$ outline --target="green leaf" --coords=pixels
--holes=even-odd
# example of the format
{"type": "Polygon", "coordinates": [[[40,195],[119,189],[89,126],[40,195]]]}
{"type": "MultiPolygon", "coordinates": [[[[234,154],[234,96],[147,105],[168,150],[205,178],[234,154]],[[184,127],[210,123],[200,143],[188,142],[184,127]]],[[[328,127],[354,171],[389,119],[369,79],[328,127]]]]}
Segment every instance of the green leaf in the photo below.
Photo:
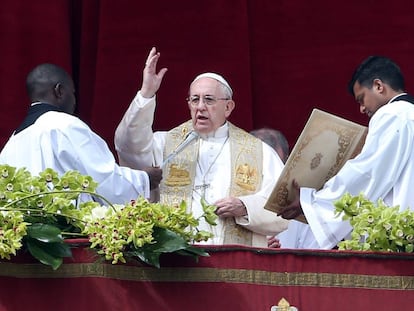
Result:
{"type": "Polygon", "coordinates": [[[130,256],[131,255],[134,257],[138,257],[141,261],[157,268],[160,268],[160,264],[159,259],[161,254],[162,253],[145,250],[141,248],[141,249],[130,252],[130,256]]]}
{"type": "Polygon", "coordinates": [[[164,228],[154,227],[153,237],[156,242],[152,244],[147,244],[142,247],[131,252],[132,255],[136,256],[146,263],[155,267],[160,268],[160,264],[159,260],[161,253],[171,253],[176,251],[185,249],[188,245],[184,239],[173,231],[164,228]]]}
{"type": "Polygon", "coordinates": [[[176,251],[181,249],[185,249],[188,245],[184,238],[178,234],[170,230],[164,228],[154,227],[153,231],[153,235],[155,243],[144,246],[147,250],[160,253],[168,253],[176,251]]]}
{"type": "Polygon", "coordinates": [[[63,242],[48,243],[38,242],[39,245],[49,253],[54,256],[59,257],[72,257],[72,254],[71,249],[69,245],[63,242]]]}
{"type": "Polygon", "coordinates": [[[62,242],[63,240],[60,229],[55,226],[47,224],[37,223],[30,225],[27,229],[27,233],[29,237],[40,241],[43,242],[49,243],[58,242],[62,242]]]}
{"type": "Polygon", "coordinates": [[[183,253],[183,255],[188,255],[203,256],[207,257],[210,256],[204,249],[195,247],[190,245],[188,247],[181,251],[178,251],[178,253],[184,252],[183,253]],[[187,254],[184,254],[185,253],[187,254]]]}
{"type": "Polygon", "coordinates": [[[50,253],[48,248],[44,246],[46,245],[50,245],[51,244],[42,243],[37,241],[33,239],[27,239],[27,245],[28,249],[32,256],[44,264],[49,265],[55,270],[59,268],[63,261],[62,257],[60,256],[55,256],[50,253]]]}
{"type": "Polygon", "coordinates": [[[63,238],[62,238],[60,229],[52,225],[39,223],[35,223],[27,228],[28,235],[25,239],[28,249],[32,256],[44,264],[49,265],[55,270],[63,263],[62,257],[70,257],[72,254],[69,245],[65,244],[63,238]]]}
{"type": "Polygon", "coordinates": [[[135,249],[128,254],[132,255],[137,257],[144,262],[155,267],[160,268],[160,255],[163,253],[176,253],[182,255],[194,257],[197,261],[198,256],[210,256],[203,249],[195,247],[187,243],[185,239],[176,233],[170,230],[164,228],[154,227],[153,237],[156,242],[152,244],[148,244],[138,249],[135,249]]]}
{"type": "Polygon", "coordinates": [[[217,222],[218,217],[216,213],[215,212],[217,208],[218,207],[214,205],[208,204],[204,198],[201,198],[200,204],[201,203],[204,214],[204,218],[207,223],[211,225],[217,225],[216,220],[217,222]]]}
{"type": "Polygon", "coordinates": [[[188,248],[189,249],[185,249],[174,252],[182,256],[186,256],[193,257],[193,258],[197,263],[198,261],[198,257],[201,256],[209,256],[209,254],[207,252],[198,250],[198,251],[195,252],[194,250],[195,248],[192,249],[188,248]]]}

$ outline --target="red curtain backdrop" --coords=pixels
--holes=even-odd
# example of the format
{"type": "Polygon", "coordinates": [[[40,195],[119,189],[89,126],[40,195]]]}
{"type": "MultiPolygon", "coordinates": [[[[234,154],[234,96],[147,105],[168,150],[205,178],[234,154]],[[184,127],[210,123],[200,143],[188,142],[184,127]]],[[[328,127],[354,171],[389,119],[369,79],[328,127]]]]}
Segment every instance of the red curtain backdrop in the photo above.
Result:
{"type": "Polygon", "coordinates": [[[1,49],[0,92],[0,146],[2,147],[12,132],[20,123],[25,115],[29,105],[25,90],[25,78],[29,71],[38,64],[46,62],[57,63],[71,73],[72,69],[71,60],[72,55],[71,34],[71,11],[70,0],[53,1],[41,0],[37,1],[3,0],[0,5],[0,45],[1,49]]]}
{"type": "Polygon", "coordinates": [[[235,92],[236,108],[231,117],[232,122],[247,130],[264,126],[276,128],[284,132],[293,146],[313,108],[318,108],[366,125],[368,120],[359,113],[358,107],[345,88],[354,68],[368,55],[379,54],[391,57],[399,63],[406,76],[408,92],[413,89],[414,43],[411,35],[414,30],[414,2],[408,0],[348,1],[339,3],[331,1],[215,0],[152,1],[102,0],[40,0],[36,1],[4,0],[0,11],[0,38],[2,61],[0,77],[0,147],[4,144],[26,113],[28,102],[24,87],[25,77],[30,69],[41,62],[53,62],[67,69],[73,76],[77,87],[78,115],[113,147],[114,130],[141,83],[143,65],[150,48],[155,45],[161,53],[160,67],[169,68],[158,95],[158,104],[154,130],[169,129],[189,118],[185,99],[190,81],[200,72],[213,71],[223,74],[231,84],[235,92]]]}

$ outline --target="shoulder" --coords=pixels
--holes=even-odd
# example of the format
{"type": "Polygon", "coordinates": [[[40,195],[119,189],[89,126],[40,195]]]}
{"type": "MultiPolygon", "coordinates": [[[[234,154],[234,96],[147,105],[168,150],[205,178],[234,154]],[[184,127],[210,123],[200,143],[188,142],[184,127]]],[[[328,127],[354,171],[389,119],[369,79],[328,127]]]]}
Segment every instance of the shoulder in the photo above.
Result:
{"type": "Polygon", "coordinates": [[[170,130],[171,131],[179,130],[184,128],[190,130],[192,130],[193,129],[192,124],[192,120],[188,120],[184,122],[170,130]]]}
{"type": "Polygon", "coordinates": [[[88,137],[97,136],[90,128],[88,125],[77,117],[66,113],[58,112],[47,112],[38,118],[32,126],[34,126],[38,134],[47,135],[51,137],[55,136],[58,137],[64,136],[70,139],[78,139],[81,137],[88,137]]]}
{"type": "Polygon", "coordinates": [[[400,135],[403,131],[407,131],[411,132],[414,131],[414,104],[404,101],[397,101],[385,105],[379,109],[377,111],[372,117],[369,122],[369,126],[368,137],[382,137],[385,135],[391,136],[395,133],[400,133],[400,135]]]}
{"type": "Polygon", "coordinates": [[[262,141],[249,133],[241,128],[240,128],[236,126],[230,122],[228,122],[229,128],[229,132],[232,137],[233,138],[237,138],[245,140],[249,140],[251,142],[260,143],[261,145],[262,141]]]}
{"type": "Polygon", "coordinates": [[[385,120],[392,121],[401,122],[414,121],[414,104],[403,100],[399,100],[401,101],[396,101],[385,105],[379,109],[377,111],[370,120],[370,124],[373,123],[384,122],[385,120]]]}
{"type": "Polygon", "coordinates": [[[168,134],[175,136],[184,137],[186,136],[186,134],[193,130],[192,122],[193,121],[189,120],[168,131],[168,134]]]}
{"type": "Polygon", "coordinates": [[[63,112],[50,111],[42,115],[36,120],[35,124],[39,126],[44,126],[50,129],[56,128],[75,127],[73,126],[85,127],[89,127],[84,122],[77,117],[63,112]]]}

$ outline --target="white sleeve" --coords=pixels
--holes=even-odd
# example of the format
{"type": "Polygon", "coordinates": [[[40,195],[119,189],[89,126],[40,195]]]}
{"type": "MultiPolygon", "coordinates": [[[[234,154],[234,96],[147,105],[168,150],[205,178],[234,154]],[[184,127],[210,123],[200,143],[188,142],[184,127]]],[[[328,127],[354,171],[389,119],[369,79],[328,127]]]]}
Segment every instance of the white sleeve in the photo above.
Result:
{"type": "Polygon", "coordinates": [[[149,195],[149,179],[146,172],[118,166],[112,153],[104,140],[96,134],[82,121],[72,122],[69,128],[63,130],[59,129],[55,130],[50,133],[49,142],[54,145],[54,152],[62,171],[72,170],[76,168],[82,174],[91,176],[98,184],[97,192],[113,203],[123,204],[142,196],[148,199],[149,195]]]}
{"type": "Polygon", "coordinates": [[[353,229],[348,222],[343,222],[340,217],[334,218],[334,202],[339,199],[347,192],[355,196],[362,192],[368,199],[375,202],[379,199],[384,199],[393,188],[410,157],[413,143],[412,139],[413,135],[411,126],[405,121],[400,118],[395,114],[377,112],[371,120],[369,131],[365,144],[360,154],[355,159],[347,161],[341,170],[325,184],[322,190],[318,191],[307,188],[301,188],[301,204],[306,218],[321,248],[326,249],[332,248],[348,234],[353,229]]]}
{"type": "Polygon", "coordinates": [[[156,161],[154,153],[154,147],[159,154],[159,149],[154,143],[152,127],[156,105],[155,96],[149,99],[143,98],[139,91],[125,113],[115,132],[115,148],[117,152],[120,164],[129,167],[137,169],[154,165],[159,165],[156,161]]]}

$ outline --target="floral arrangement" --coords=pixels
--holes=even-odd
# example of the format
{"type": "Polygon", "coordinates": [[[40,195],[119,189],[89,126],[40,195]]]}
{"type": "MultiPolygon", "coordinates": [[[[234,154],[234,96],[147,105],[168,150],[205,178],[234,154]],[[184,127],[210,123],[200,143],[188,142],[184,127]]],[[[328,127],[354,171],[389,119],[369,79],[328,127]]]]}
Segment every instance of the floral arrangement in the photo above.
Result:
{"type": "Polygon", "coordinates": [[[384,204],[382,200],[378,200],[376,204],[365,198],[363,194],[356,196],[352,196],[346,193],[342,198],[335,203],[335,212],[337,216],[342,215],[342,220],[348,220],[353,228],[351,235],[351,239],[343,241],[338,244],[339,249],[346,250],[353,250],[397,252],[413,252],[414,248],[414,212],[408,209],[401,212],[399,206],[390,207],[384,204]]]}
{"type": "Polygon", "coordinates": [[[70,245],[64,241],[69,238],[89,238],[90,247],[113,264],[124,263],[128,260],[138,260],[160,268],[160,254],[165,253],[176,253],[195,257],[208,255],[202,248],[193,247],[193,243],[206,240],[211,237],[211,233],[197,229],[200,218],[204,218],[209,224],[214,225],[217,218],[214,212],[215,207],[202,202],[204,213],[198,220],[186,212],[186,206],[184,202],[178,206],[169,206],[158,203],[151,203],[141,197],[124,205],[114,205],[96,192],[97,183],[89,176],[85,176],[76,171],[69,171],[60,177],[53,169],[46,169],[37,176],[33,176],[24,168],[17,168],[7,165],[0,165],[0,258],[9,260],[20,251],[27,251],[40,262],[56,269],[62,264],[63,258],[72,256],[70,245]]]}

